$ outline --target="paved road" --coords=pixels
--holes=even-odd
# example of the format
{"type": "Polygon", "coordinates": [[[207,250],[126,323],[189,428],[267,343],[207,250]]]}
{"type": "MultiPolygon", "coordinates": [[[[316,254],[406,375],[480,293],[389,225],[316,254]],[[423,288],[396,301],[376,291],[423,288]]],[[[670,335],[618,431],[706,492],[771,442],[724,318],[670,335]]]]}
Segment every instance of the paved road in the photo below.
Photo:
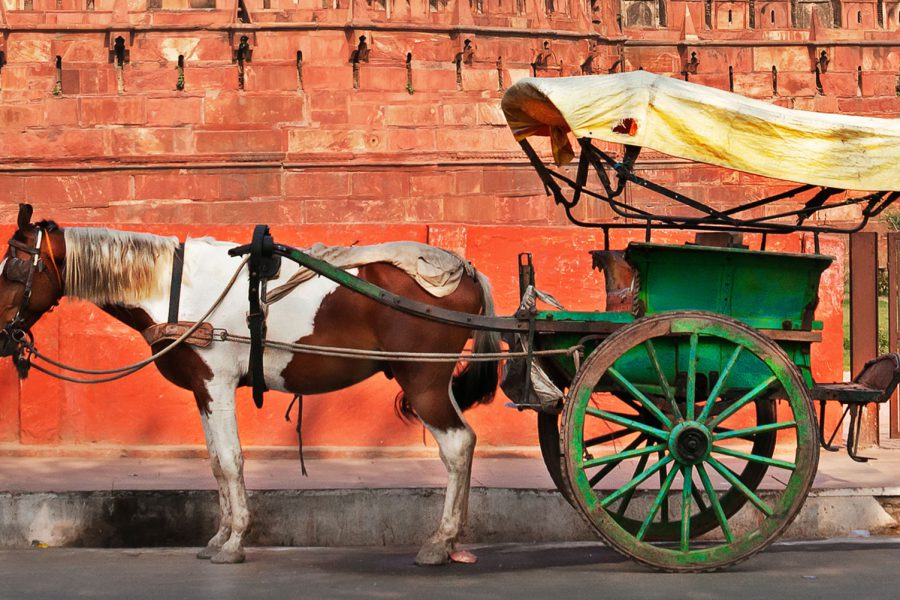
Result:
{"type": "Polygon", "coordinates": [[[597,544],[537,545],[500,545],[470,548],[480,556],[479,564],[424,569],[412,565],[412,549],[384,548],[251,548],[244,565],[219,566],[195,559],[189,549],[90,550],[82,549],[0,550],[0,599],[24,599],[111,598],[140,600],[294,598],[408,598],[434,600],[445,598],[513,598],[517,600],[559,598],[639,598],[643,599],[788,598],[792,600],[832,598],[893,599],[900,597],[900,538],[865,539],[777,545],[748,562],[720,574],[676,575],[649,572],[597,544]]]}

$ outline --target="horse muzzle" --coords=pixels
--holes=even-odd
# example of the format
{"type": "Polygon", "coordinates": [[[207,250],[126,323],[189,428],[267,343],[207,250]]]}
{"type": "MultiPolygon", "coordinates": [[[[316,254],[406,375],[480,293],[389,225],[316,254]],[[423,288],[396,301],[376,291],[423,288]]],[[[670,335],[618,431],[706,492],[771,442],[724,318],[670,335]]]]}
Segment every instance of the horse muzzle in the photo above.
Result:
{"type": "Polygon", "coordinates": [[[26,336],[25,332],[20,329],[14,329],[6,328],[0,331],[0,357],[14,356],[18,353],[22,342],[26,336]]]}

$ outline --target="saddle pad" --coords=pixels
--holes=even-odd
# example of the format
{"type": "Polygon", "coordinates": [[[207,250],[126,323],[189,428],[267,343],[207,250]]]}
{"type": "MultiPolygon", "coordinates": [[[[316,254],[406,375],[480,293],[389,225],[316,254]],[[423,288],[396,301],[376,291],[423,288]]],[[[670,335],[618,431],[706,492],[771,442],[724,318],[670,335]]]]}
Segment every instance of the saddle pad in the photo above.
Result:
{"type": "MultiPolygon", "coordinates": [[[[474,277],[475,269],[471,264],[452,252],[417,242],[390,242],[381,244],[365,246],[327,246],[323,244],[316,244],[303,252],[309,255],[339,268],[348,269],[381,262],[391,264],[407,273],[411,277],[428,293],[438,298],[447,296],[455,291],[463,275],[474,277]]],[[[284,284],[272,290],[267,294],[266,301],[271,304],[282,298],[302,283],[316,276],[315,272],[302,268],[284,284]]]]}

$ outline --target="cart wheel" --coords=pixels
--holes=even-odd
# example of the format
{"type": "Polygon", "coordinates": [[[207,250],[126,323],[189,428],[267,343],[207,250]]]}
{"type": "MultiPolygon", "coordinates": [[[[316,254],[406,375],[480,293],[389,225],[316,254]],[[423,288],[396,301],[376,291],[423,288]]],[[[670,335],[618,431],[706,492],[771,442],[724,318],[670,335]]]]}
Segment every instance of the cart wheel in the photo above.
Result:
{"type": "Polygon", "coordinates": [[[585,361],[574,380],[562,415],[563,473],[574,502],[604,540],[621,553],[651,567],[669,571],[705,571],[718,569],[748,558],[778,538],[800,510],[814,478],[818,460],[815,422],[807,389],[795,365],[776,343],[736,320],[714,313],[680,311],[659,314],[636,321],[607,338],[585,361]]]}

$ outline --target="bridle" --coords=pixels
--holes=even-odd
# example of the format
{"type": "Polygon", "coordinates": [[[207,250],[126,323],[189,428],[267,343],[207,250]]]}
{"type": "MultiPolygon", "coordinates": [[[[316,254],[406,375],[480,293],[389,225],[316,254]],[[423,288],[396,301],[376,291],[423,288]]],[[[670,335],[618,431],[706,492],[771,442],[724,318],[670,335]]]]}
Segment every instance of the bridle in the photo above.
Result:
{"type": "Polygon", "coordinates": [[[45,239],[47,244],[50,260],[55,276],[56,284],[59,294],[53,305],[55,307],[63,291],[63,280],[54,253],[49,233],[44,227],[37,227],[34,247],[12,238],[8,242],[8,252],[2,274],[8,281],[24,284],[24,290],[15,317],[3,327],[2,334],[8,338],[4,343],[4,349],[9,349],[9,344],[15,344],[11,351],[17,366],[20,366],[23,345],[30,336],[24,317],[31,299],[35,273],[48,270],[41,254],[41,249],[45,239]],[[16,256],[16,250],[26,253],[31,258],[23,259],[16,256]]]}

